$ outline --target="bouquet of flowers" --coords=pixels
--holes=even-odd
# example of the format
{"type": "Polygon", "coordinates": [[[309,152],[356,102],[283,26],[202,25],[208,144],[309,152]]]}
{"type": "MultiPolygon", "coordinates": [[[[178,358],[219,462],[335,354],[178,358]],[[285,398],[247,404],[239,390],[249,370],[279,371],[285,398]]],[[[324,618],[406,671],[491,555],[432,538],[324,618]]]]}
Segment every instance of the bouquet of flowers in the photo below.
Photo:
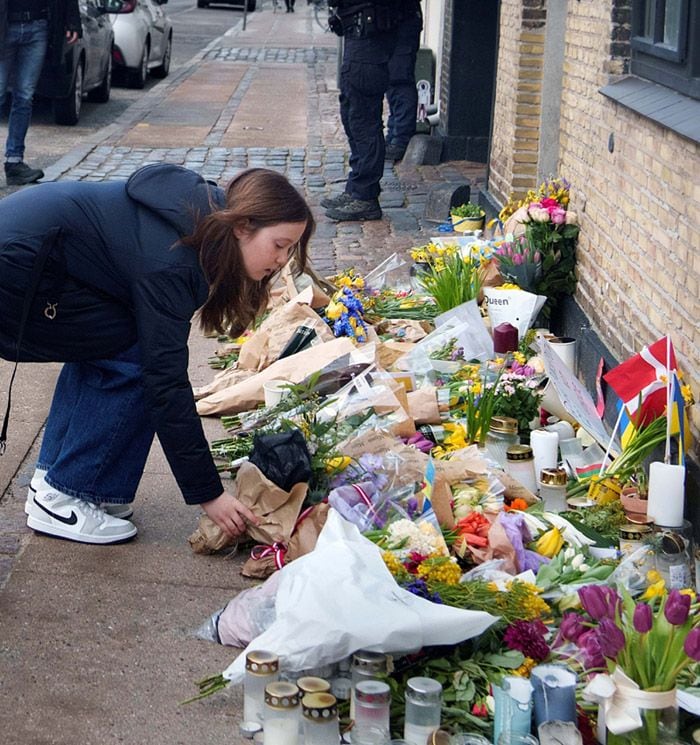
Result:
{"type": "Polygon", "coordinates": [[[537,285],[542,276],[542,253],[536,246],[531,244],[524,234],[510,241],[505,241],[501,243],[494,253],[501,276],[506,280],[515,283],[520,289],[537,294],[537,285]]]}
{"type": "Polygon", "coordinates": [[[464,348],[458,345],[458,340],[453,336],[446,344],[433,351],[430,355],[431,359],[456,362],[460,361],[464,361],[464,348]]]}
{"type": "Polygon", "coordinates": [[[584,665],[589,671],[608,670],[593,677],[584,691],[584,698],[599,704],[599,711],[604,714],[608,745],[627,743],[637,745],[654,745],[676,738],[678,723],[675,689],[678,675],[695,661],[700,660],[700,614],[690,595],[674,589],[659,601],[635,602],[627,592],[621,595],[609,586],[588,585],[579,589],[578,593],[585,615],[573,613],[565,614],[560,627],[560,636],[575,644],[581,654],[584,665]]]}
{"type": "Polygon", "coordinates": [[[346,286],[334,295],[325,310],[326,319],[331,323],[335,337],[347,336],[359,342],[365,342],[367,333],[367,328],[363,318],[364,307],[356,291],[346,286]]]}
{"type": "Polygon", "coordinates": [[[506,371],[502,374],[497,384],[493,412],[494,416],[507,416],[517,420],[519,432],[523,433],[529,431],[530,422],[538,416],[542,394],[540,387],[540,381],[534,375],[534,370],[525,366],[517,368],[523,372],[506,371]]]}
{"type": "Polygon", "coordinates": [[[535,191],[531,191],[516,205],[509,202],[500,213],[499,218],[505,223],[504,230],[523,233],[529,250],[540,254],[541,266],[541,275],[532,291],[548,297],[548,302],[542,310],[547,316],[561,297],[572,294],[576,287],[575,265],[576,259],[575,252],[579,228],[576,214],[568,209],[570,198],[570,185],[563,177],[545,180],[535,191]]]}
{"type": "Polygon", "coordinates": [[[483,285],[488,262],[482,258],[470,254],[464,258],[459,246],[437,247],[434,254],[429,254],[430,258],[421,274],[415,278],[425,292],[432,296],[440,312],[445,312],[466,302],[477,298],[483,285]]]}

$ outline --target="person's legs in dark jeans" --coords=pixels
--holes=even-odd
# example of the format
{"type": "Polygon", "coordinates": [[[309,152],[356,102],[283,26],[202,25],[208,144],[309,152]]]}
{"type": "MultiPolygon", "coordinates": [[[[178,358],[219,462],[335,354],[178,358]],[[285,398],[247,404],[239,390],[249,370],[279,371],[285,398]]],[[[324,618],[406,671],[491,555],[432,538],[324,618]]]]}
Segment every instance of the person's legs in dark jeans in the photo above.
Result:
{"type": "Polygon", "coordinates": [[[415,76],[415,68],[422,27],[422,18],[419,9],[417,13],[403,20],[397,31],[397,41],[395,50],[389,61],[389,85],[387,91],[387,97],[390,112],[387,124],[386,160],[400,160],[405,152],[407,146],[416,129],[418,97],[415,76]]]}
{"type": "Polygon", "coordinates": [[[30,168],[23,161],[26,136],[31,119],[33,98],[46,54],[48,34],[48,21],[44,19],[20,23],[9,23],[7,29],[0,61],[0,90],[4,95],[11,75],[13,81],[12,102],[9,115],[5,157],[5,169],[6,177],[8,185],[19,185],[32,183],[43,177],[43,170],[30,168]]]}

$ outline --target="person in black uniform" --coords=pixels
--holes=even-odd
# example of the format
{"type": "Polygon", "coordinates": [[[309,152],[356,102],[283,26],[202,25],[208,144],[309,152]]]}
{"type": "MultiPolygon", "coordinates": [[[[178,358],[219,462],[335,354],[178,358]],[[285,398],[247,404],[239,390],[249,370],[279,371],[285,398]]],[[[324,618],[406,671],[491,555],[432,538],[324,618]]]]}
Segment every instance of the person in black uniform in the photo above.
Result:
{"type": "Polygon", "coordinates": [[[350,148],[350,170],[343,193],[335,197],[327,197],[320,202],[332,220],[381,220],[382,212],[379,204],[380,182],[384,170],[385,144],[383,129],[383,98],[389,86],[389,63],[397,43],[397,29],[404,12],[402,0],[375,0],[371,2],[359,2],[352,0],[332,0],[329,4],[331,11],[330,26],[335,33],[344,37],[344,49],[340,79],[340,115],[350,148]]]}
{"type": "Polygon", "coordinates": [[[390,112],[387,125],[385,160],[395,162],[400,161],[403,157],[409,142],[416,131],[418,100],[415,75],[415,68],[423,22],[420,0],[405,0],[405,11],[401,21],[397,28],[397,43],[393,54],[389,62],[389,87],[386,94],[390,112]]]}
{"type": "Polygon", "coordinates": [[[82,34],[78,0],[0,0],[0,104],[4,99],[11,80],[13,89],[11,106],[9,115],[4,167],[7,185],[22,185],[36,182],[44,176],[43,170],[29,167],[24,161],[25,140],[31,118],[33,97],[46,56],[47,48],[55,49],[60,61],[64,36],[68,44],[74,44],[82,34]]]}

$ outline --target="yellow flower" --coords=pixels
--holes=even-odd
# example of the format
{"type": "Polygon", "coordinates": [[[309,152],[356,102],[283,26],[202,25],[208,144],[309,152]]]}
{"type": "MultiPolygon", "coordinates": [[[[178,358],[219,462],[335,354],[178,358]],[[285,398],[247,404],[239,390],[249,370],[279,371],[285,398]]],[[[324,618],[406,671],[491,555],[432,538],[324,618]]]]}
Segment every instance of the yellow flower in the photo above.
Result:
{"type": "Polygon", "coordinates": [[[530,673],[533,668],[538,663],[532,658],[526,657],[522,665],[513,671],[513,674],[520,677],[529,677],[530,673]]]}
{"type": "Polygon", "coordinates": [[[513,357],[516,362],[521,365],[525,364],[527,358],[526,357],[522,352],[516,351],[514,352],[513,353],[513,357]]]}
{"type": "Polygon", "coordinates": [[[331,301],[328,305],[325,312],[326,317],[330,320],[336,320],[347,310],[345,306],[341,303],[331,301]]]}
{"type": "Polygon", "coordinates": [[[345,456],[336,456],[325,461],[324,465],[326,473],[333,473],[343,471],[348,468],[352,461],[351,457],[345,456]]]}
{"type": "Polygon", "coordinates": [[[641,597],[640,600],[648,600],[657,597],[662,597],[666,591],[664,579],[657,570],[650,570],[647,574],[646,578],[649,585],[641,597]]]}
{"type": "Polygon", "coordinates": [[[393,552],[389,551],[383,551],[382,554],[382,559],[392,575],[395,576],[399,575],[403,570],[403,566],[400,561],[393,552]]]}
{"type": "Polygon", "coordinates": [[[461,569],[454,558],[439,556],[431,556],[421,562],[417,569],[417,576],[426,579],[428,581],[440,582],[452,585],[458,584],[462,574],[461,569]]]}

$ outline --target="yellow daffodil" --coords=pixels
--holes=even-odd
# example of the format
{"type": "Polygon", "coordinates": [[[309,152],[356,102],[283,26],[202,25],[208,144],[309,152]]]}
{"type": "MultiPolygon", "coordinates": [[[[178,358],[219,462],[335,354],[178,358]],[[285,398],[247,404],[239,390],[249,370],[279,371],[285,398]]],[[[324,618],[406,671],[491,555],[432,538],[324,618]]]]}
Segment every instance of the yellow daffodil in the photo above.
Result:
{"type": "Polygon", "coordinates": [[[352,460],[349,456],[336,456],[325,461],[325,471],[328,473],[332,473],[342,471],[346,469],[351,464],[352,460]]]}
{"type": "Polygon", "coordinates": [[[328,305],[325,311],[326,317],[330,320],[335,320],[339,318],[346,309],[344,305],[335,301],[331,301],[328,305]]]}

